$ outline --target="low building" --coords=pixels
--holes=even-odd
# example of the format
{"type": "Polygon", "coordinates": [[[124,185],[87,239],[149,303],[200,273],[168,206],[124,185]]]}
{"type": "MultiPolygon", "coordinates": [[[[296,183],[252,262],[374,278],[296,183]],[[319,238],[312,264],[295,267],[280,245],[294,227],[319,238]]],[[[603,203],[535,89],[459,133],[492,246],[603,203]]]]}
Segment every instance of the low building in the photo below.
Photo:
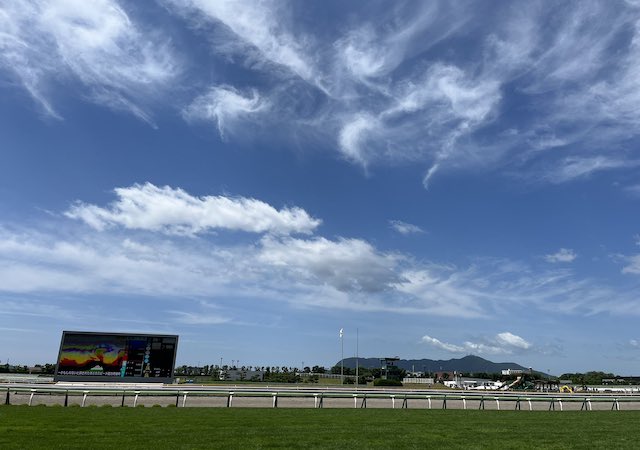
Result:
{"type": "Polygon", "coordinates": [[[503,369],[501,372],[501,374],[505,376],[518,375],[522,375],[524,372],[524,370],[520,369],[503,369]]]}
{"type": "Polygon", "coordinates": [[[426,384],[431,385],[435,383],[434,378],[426,377],[404,377],[402,381],[403,384],[426,384]]]}
{"type": "Polygon", "coordinates": [[[264,375],[263,371],[242,370],[236,369],[232,369],[228,370],[224,370],[220,371],[219,379],[229,381],[263,381],[264,375]]]}

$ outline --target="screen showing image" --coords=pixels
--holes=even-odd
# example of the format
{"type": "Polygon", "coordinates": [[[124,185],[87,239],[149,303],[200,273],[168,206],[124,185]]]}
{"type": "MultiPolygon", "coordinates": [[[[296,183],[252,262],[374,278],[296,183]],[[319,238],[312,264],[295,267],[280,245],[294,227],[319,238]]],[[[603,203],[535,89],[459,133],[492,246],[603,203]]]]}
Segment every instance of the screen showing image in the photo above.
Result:
{"type": "Polygon", "coordinates": [[[78,332],[70,332],[64,331],[56,369],[56,380],[87,378],[103,379],[108,378],[117,381],[140,380],[145,381],[161,381],[172,378],[177,347],[178,336],[155,335],[141,334],[137,335],[78,332]]]}

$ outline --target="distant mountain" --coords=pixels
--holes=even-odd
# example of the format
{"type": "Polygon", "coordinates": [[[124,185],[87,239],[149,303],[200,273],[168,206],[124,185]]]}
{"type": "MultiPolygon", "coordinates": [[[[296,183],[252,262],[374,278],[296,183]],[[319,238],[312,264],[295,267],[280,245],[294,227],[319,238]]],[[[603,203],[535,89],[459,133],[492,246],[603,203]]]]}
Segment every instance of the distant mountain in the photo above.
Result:
{"type": "MultiPolygon", "coordinates": [[[[450,372],[454,371],[463,373],[476,373],[480,372],[493,373],[499,373],[504,369],[516,369],[527,370],[529,369],[513,362],[504,362],[496,363],[474,355],[470,355],[462,358],[446,360],[416,359],[405,360],[405,358],[395,362],[395,366],[409,371],[436,372],[443,371],[450,372]]],[[[381,368],[380,358],[359,358],[358,360],[360,367],[371,368],[381,368]]],[[[344,367],[355,369],[356,365],[356,358],[344,358],[344,367]]],[[[336,364],[340,366],[340,361],[336,364]]]]}

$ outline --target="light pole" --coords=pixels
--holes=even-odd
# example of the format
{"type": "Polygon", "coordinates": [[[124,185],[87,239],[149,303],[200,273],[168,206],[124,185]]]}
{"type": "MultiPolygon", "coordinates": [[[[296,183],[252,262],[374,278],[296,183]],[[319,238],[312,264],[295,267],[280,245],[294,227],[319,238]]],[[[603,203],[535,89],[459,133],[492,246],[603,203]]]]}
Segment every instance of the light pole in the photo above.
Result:
{"type": "Polygon", "coordinates": [[[357,327],[356,332],[356,385],[356,390],[358,389],[359,379],[359,353],[358,348],[359,334],[359,330],[357,327]]]}
{"type": "Polygon", "coordinates": [[[341,345],[341,383],[343,386],[344,382],[344,364],[343,335],[343,328],[341,328],[339,333],[340,337],[341,345]]]}

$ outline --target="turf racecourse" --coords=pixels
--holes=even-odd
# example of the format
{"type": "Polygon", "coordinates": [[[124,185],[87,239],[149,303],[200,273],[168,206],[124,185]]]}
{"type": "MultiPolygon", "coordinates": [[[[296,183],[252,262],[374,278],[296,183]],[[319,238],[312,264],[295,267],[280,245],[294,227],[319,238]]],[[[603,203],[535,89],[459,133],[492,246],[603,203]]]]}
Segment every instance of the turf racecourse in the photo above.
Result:
{"type": "Polygon", "coordinates": [[[103,449],[124,448],[147,449],[264,448],[488,448],[536,448],[564,449],[571,448],[638,448],[640,444],[640,411],[540,412],[532,411],[396,410],[267,409],[187,408],[81,408],[0,406],[0,449],[103,449]]]}

